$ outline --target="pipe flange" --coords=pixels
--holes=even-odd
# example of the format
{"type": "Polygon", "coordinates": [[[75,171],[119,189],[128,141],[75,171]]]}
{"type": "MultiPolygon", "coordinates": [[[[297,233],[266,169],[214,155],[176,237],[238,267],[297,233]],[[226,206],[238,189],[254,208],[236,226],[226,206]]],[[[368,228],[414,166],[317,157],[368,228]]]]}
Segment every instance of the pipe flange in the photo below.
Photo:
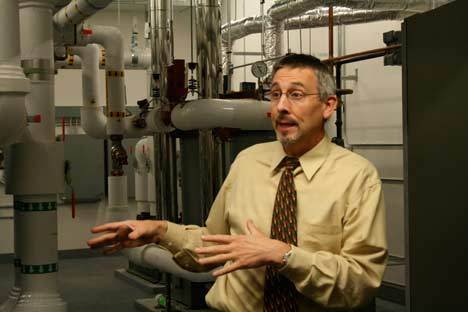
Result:
{"type": "Polygon", "coordinates": [[[51,61],[48,59],[28,59],[26,60],[22,60],[21,62],[23,69],[25,75],[32,80],[39,81],[51,81],[54,73],[50,67],[51,61]]]}

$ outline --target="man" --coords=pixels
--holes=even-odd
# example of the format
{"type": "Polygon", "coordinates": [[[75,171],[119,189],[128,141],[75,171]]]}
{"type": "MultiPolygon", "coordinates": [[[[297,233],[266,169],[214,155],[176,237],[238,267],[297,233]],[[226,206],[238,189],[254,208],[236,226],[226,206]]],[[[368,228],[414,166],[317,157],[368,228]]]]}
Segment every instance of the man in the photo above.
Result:
{"type": "Polygon", "coordinates": [[[91,247],[106,247],[106,252],[113,252],[122,248],[138,246],[148,243],[158,243],[171,251],[177,263],[189,270],[201,270],[223,265],[213,273],[217,280],[205,299],[209,306],[222,311],[321,311],[334,308],[347,310],[366,304],[380,285],[386,261],[385,214],[380,179],[374,167],[363,158],[330,142],[324,131],[324,124],[336,109],[337,101],[333,79],[325,65],[312,56],[293,54],[283,58],[274,66],[269,97],[271,101],[271,117],[278,141],[253,146],[241,152],[231,166],[231,170],[213,204],[205,227],[177,225],[164,221],[127,221],[99,226],[93,229],[94,233],[109,232],[88,242],[91,247]]]}

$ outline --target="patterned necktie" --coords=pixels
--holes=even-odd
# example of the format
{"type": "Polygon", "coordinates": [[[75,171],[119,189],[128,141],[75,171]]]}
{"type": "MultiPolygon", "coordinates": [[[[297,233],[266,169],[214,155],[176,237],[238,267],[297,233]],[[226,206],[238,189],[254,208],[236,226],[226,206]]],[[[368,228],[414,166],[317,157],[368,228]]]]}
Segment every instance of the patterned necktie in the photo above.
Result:
{"type": "MultiPolygon", "coordinates": [[[[285,167],[279,183],[274,206],[271,229],[271,238],[293,245],[297,245],[297,221],[296,217],[297,197],[293,177],[293,171],[300,165],[298,158],[285,157],[278,167],[285,167]]],[[[272,266],[267,266],[265,276],[264,299],[264,312],[283,311],[285,312],[298,310],[296,299],[297,292],[293,283],[282,275],[272,266]]]]}

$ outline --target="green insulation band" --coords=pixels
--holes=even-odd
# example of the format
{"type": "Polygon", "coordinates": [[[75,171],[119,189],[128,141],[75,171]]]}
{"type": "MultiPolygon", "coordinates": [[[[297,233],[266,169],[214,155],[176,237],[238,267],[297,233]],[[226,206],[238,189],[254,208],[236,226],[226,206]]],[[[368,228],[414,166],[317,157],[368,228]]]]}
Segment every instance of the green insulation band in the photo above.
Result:
{"type": "Polygon", "coordinates": [[[51,263],[53,264],[37,265],[21,265],[21,273],[24,274],[44,274],[53,273],[58,271],[58,264],[56,263],[51,263]]]}
{"type": "Polygon", "coordinates": [[[26,212],[30,212],[51,211],[55,211],[57,208],[57,203],[55,202],[40,202],[28,203],[16,201],[14,203],[14,209],[18,211],[26,212]]]}

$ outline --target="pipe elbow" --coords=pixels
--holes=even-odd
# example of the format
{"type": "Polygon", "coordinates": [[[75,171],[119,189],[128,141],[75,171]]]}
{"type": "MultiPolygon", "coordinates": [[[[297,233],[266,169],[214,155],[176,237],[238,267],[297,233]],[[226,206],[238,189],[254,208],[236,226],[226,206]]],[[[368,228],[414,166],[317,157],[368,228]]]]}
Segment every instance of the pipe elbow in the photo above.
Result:
{"type": "Polygon", "coordinates": [[[90,136],[97,139],[103,139],[107,138],[106,128],[107,120],[102,111],[102,107],[81,107],[81,125],[85,133],[90,136]]]}

